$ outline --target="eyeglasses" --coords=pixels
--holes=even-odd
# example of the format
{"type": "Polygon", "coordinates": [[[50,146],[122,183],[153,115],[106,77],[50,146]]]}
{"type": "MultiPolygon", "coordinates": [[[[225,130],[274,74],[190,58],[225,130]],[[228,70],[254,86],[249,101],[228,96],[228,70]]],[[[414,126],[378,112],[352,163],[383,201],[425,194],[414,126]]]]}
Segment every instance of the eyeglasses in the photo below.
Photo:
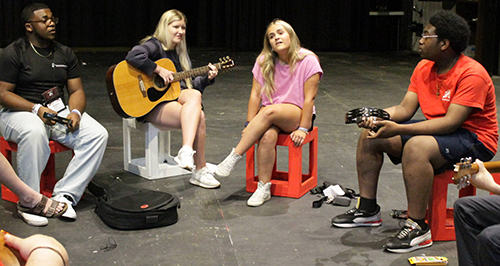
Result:
{"type": "Polygon", "coordinates": [[[421,37],[422,38],[426,39],[427,38],[436,38],[439,36],[437,35],[426,35],[422,34],[421,37]]]}
{"type": "Polygon", "coordinates": [[[32,23],[32,22],[37,23],[45,23],[43,24],[48,25],[51,23],[48,21],[54,22],[54,24],[57,24],[59,20],[59,18],[54,16],[45,18],[42,20],[27,21],[27,22],[32,23]]]}

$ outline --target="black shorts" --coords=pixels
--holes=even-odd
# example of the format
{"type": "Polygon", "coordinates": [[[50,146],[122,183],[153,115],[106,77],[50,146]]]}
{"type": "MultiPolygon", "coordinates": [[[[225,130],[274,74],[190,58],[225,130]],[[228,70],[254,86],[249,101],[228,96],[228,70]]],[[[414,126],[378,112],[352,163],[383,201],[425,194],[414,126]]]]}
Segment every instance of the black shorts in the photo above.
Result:
{"type": "MultiPolygon", "coordinates": [[[[439,169],[435,169],[435,174],[439,174],[448,169],[453,169],[454,164],[460,161],[460,158],[471,157],[473,161],[477,158],[483,161],[489,161],[496,155],[488,149],[478,138],[476,134],[464,128],[460,128],[452,134],[444,135],[432,135],[437,141],[441,154],[448,162],[445,166],[439,169]]],[[[401,156],[398,157],[389,155],[388,156],[395,165],[401,163],[401,156]]],[[[409,139],[415,135],[400,135],[403,147],[409,139]]],[[[409,120],[400,124],[407,124],[420,122],[424,120],[409,120]]]]}

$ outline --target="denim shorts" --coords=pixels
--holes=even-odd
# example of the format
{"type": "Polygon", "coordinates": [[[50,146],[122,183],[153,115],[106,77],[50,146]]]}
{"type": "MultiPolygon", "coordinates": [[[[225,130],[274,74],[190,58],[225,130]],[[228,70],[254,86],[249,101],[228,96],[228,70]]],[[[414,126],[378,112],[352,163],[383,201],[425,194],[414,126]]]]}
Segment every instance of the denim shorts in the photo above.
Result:
{"type": "MultiPolygon", "coordinates": [[[[471,157],[473,161],[477,158],[483,161],[489,161],[494,157],[494,153],[484,146],[484,144],[480,141],[475,133],[463,128],[460,128],[452,134],[444,135],[432,135],[437,141],[441,154],[448,162],[445,166],[439,169],[435,169],[435,174],[441,173],[448,169],[453,169],[454,164],[460,161],[460,158],[471,157]]],[[[403,148],[407,141],[415,135],[400,135],[403,148]]],[[[401,163],[401,156],[397,157],[389,155],[388,156],[395,165],[401,163]]],[[[409,120],[400,124],[408,124],[420,122],[425,120],[409,120]]]]}

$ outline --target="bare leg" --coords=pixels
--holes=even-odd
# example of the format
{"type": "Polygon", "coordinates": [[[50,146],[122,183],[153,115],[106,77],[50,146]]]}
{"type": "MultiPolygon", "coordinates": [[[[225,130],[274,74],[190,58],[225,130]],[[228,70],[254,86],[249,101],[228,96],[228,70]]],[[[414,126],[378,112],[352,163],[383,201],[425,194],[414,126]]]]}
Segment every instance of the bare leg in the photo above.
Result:
{"type": "Polygon", "coordinates": [[[151,123],[160,129],[165,130],[176,128],[181,128],[181,124],[180,120],[182,105],[176,101],[165,103],[160,104],[149,113],[146,117],[146,121],[151,123]]]}
{"type": "MultiPolygon", "coordinates": [[[[0,182],[8,188],[15,194],[19,197],[19,201],[22,206],[31,208],[35,206],[42,199],[42,195],[31,188],[27,185],[18,177],[9,163],[4,156],[0,154],[0,182]]],[[[46,207],[43,212],[47,212],[52,203],[52,199],[49,198],[47,202],[46,207]]],[[[64,208],[62,203],[57,206],[56,211],[57,212],[61,211],[64,208]]]]}
{"type": "Polygon", "coordinates": [[[198,90],[190,89],[186,90],[182,90],[178,101],[169,102],[159,105],[150,112],[146,117],[146,121],[150,122],[161,129],[182,128],[183,144],[192,147],[194,142],[201,115],[201,94],[198,90]]]}
{"type": "Polygon", "coordinates": [[[197,98],[199,95],[201,101],[201,94],[196,90],[189,89],[182,91],[179,101],[169,102],[158,106],[150,112],[146,118],[147,121],[152,123],[160,129],[182,128],[183,144],[192,147],[196,150],[194,157],[196,168],[200,169],[206,166],[205,153],[206,126],[204,113],[201,109],[201,102],[199,102],[200,106],[196,107],[197,98]],[[181,104],[181,98],[188,98],[185,104],[181,104]]]}
{"type": "Polygon", "coordinates": [[[235,149],[235,153],[242,155],[259,139],[263,136],[263,135],[271,126],[275,126],[285,132],[291,132],[297,129],[299,125],[301,116],[301,109],[295,105],[287,104],[276,104],[262,108],[249,124],[245,130],[245,132],[235,149]]]}
{"type": "Polygon", "coordinates": [[[425,218],[426,211],[429,199],[431,193],[434,174],[434,169],[437,169],[445,165],[446,161],[440,153],[438,145],[435,139],[431,136],[415,136],[408,141],[405,146],[402,159],[403,173],[407,195],[408,207],[408,216],[418,220],[425,218]]]}
{"type": "Polygon", "coordinates": [[[361,134],[358,143],[356,155],[356,161],[360,194],[361,197],[369,199],[375,199],[377,193],[378,181],[380,172],[384,158],[384,152],[396,156],[400,156],[401,152],[402,144],[399,136],[386,139],[367,139],[368,130],[364,130],[361,134]]]}
{"type": "Polygon", "coordinates": [[[181,91],[178,101],[182,106],[180,116],[180,121],[183,134],[183,145],[193,147],[194,141],[196,136],[200,121],[202,111],[202,107],[201,102],[202,100],[200,91],[193,89],[186,89],[181,91]]]}
{"type": "Polygon", "coordinates": [[[259,180],[263,182],[264,184],[270,182],[275,160],[276,160],[276,150],[275,148],[279,132],[279,128],[272,126],[264,134],[260,140],[257,149],[257,160],[258,174],[259,180]]]}
{"type": "Polygon", "coordinates": [[[196,137],[194,141],[194,147],[196,151],[194,155],[194,159],[195,163],[197,169],[201,169],[206,166],[205,151],[206,131],[205,116],[203,111],[202,110],[198,126],[196,133],[196,137]]]}

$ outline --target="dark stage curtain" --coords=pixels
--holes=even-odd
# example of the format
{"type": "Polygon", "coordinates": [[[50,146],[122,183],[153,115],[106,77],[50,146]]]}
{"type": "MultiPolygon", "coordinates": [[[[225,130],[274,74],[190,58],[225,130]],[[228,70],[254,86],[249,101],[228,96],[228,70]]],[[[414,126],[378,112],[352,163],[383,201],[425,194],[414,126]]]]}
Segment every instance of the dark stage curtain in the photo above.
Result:
{"type": "MultiPolygon", "coordinates": [[[[152,1],[137,0],[51,0],[49,1],[38,1],[48,4],[56,16],[60,17],[57,40],[72,47],[131,47],[144,37],[152,33],[162,13],[169,9],[175,8],[185,13],[188,19],[187,38],[189,47],[219,48],[246,51],[257,51],[261,49],[266,26],[275,18],[280,18],[290,23],[301,40],[303,46],[318,51],[331,51],[364,50],[371,47],[366,33],[379,30],[370,28],[368,14],[370,7],[370,0],[312,0],[308,1],[298,0],[243,0],[239,1],[223,0],[152,1]]],[[[0,0],[0,46],[4,47],[24,32],[19,18],[23,7],[34,1],[20,0],[0,0]]]]}

